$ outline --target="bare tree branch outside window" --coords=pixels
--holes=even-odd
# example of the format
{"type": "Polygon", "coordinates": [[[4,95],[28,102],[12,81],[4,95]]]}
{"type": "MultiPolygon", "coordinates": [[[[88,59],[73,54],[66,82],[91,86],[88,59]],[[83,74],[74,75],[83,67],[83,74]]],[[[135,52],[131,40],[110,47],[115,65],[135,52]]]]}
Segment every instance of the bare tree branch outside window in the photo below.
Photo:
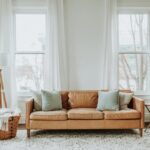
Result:
{"type": "Polygon", "coordinates": [[[119,46],[120,44],[119,50],[125,52],[119,54],[119,87],[123,89],[123,88],[127,88],[133,90],[146,90],[146,84],[148,75],[147,68],[148,70],[149,58],[149,54],[145,53],[137,53],[139,52],[143,52],[148,51],[148,16],[145,14],[128,14],[124,15],[119,15],[119,46]]]}

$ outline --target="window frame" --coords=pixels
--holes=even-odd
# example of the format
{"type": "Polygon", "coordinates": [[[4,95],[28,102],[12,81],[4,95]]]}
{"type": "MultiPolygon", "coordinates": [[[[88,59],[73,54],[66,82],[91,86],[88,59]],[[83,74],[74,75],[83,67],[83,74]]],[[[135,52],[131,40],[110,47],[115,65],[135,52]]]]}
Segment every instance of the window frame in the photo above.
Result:
{"type": "MultiPolygon", "coordinates": [[[[48,17],[47,13],[47,9],[46,7],[42,8],[36,8],[32,7],[34,8],[14,8],[13,11],[13,15],[12,19],[13,17],[12,23],[13,21],[13,45],[12,43],[13,47],[13,64],[15,64],[15,60],[15,56],[18,54],[42,54],[44,58],[44,61],[43,66],[49,66],[48,62],[47,59],[49,59],[48,43],[48,34],[46,34],[46,46],[45,44],[46,49],[42,51],[17,51],[16,46],[16,14],[44,14],[46,19],[45,20],[45,33],[48,33],[48,21],[47,17],[48,17]]],[[[51,85],[47,84],[49,83],[49,77],[48,79],[49,73],[49,69],[48,69],[49,67],[46,69],[44,69],[44,75],[43,79],[44,84],[44,88],[47,88],[51,85]]],[[[26,91],[20,91],[20,92],[16,90],[17,96],[22,97],[22,96],[25,97],[31,96],[31,93],[26,91]]],[[[12,66],[15,73],[16,67],[15,65],[13,66],[12,66]]],[[[15,79],[15,81],[16,86],[15,84],[16,87],[17,84],[15,79]]]]}
{"type": "MultiPolygon", "coordinates": [[[[116,65],[118,66],[117,68],[118,72],[117,70],[118,74],[118,88],[119,86],[119,55],[122,54],[146,54],[150,55],[150,8],[138,7],[118,7],[118,11],[117,15],[118,21],[118,39],[117,37],[118,45],[117,59],[118,64],[116,65]],[[146,51],[139,51],[135,52],[127,51],[120,51],[119,48],[119,15],[121,14],[147,14],[148,16],[148,44],[149,42],[148,46],[148,50],[146,51]]],[[[150,84],[148,86],[148,88],[149,90],[145,91],[142,90],[138,90],[134,91],[134,94],[137,95],[142,95],[140,96],[146,95],[150,95],[150,84]]],[[[148,77],[148,84],[149,82],[150,83],[150,77],[148,77]]],[[[150,74],[150,69],[148,69],[148,74],[150,74]]]]}

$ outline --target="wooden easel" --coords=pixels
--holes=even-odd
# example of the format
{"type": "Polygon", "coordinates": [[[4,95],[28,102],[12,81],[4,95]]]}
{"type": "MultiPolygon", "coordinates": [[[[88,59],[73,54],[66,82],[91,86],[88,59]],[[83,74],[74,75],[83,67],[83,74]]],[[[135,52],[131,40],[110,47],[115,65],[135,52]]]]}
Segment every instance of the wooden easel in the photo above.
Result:
{"type": "Polygon", "coordinates": [[[2,70],[0,67],[0,107],[1,109],[3,105],[3,101],[4,103],[5,108],[7,108],[6,95],[5,97],[4,86],[2,75],[2,70]]]}

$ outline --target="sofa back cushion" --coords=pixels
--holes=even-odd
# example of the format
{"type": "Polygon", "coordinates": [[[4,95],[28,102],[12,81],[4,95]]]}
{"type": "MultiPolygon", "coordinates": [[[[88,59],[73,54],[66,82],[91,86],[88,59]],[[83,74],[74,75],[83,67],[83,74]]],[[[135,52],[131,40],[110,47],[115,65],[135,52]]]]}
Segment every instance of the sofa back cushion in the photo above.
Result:
{"type": "MultiPolygon", "coordinates": [[[[60,91],[62,103],[62,107],[65,109],[76,108],[96,108],[97,107],[98,99],[98,91],[94,90],[96,91],[91,91],[87,90],[89,91],[60,91]],[[84,105],[80,106],[82,107],[78,106],[78,107],[76,105],[77,101],[79,104],[83,102],[79,102],[81,101],[79,100],[83,101],[82,100],[85,102],[84,105]],[[80,97],[84,97],[84,99],[87,99],[85,100],[83,100],[83,98],[80,97]]],[[[132,93],[131,92],[130,90],[120,90],[119,91],[128,93],[132,93]]],[[[110,91],[108,90],[100,90],[103,91],[110,91]]]]}
{"type": "Polygon", "coordinates": [[[69,109],[68,99],[70,98],[68,96],[69,92],[67,91],[60,91],[61,98],[62,102],[62,107],[65,109],[69,109]]]}
{"type": "Polygon", "coordinates": [[[68,100],[69,104],[69,107],[72,108],[95,108],[97,107],[98,97],[98,92],[96,91],[70,91],[69,94],[69,102],[68,100]]]}

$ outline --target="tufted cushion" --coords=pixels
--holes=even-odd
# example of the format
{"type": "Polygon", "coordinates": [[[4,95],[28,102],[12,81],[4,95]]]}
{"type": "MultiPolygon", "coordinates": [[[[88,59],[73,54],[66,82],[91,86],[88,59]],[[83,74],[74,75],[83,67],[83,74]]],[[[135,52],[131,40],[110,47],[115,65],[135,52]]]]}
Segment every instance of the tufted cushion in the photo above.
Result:
{"type": "Polygon", "coordinates": [[[30,118],[32,120],[41,120],[50,121],[48,120],[57,121],[67,120],[67,112],[64,108],[63,110],[49,111],[38,111],[31,113],[30,118]]]}
{"type": "Polygon", "coordinates": [[[98,99],[98,92],[96,91],[71,91],[73,92],[69,92],[69,104],[70,108],[96,108],[98,99]]]}
{"type": "Polygon", "coordinates": [[[114,119],[118,120],[133,119],[139,119],[141,116],[140,112],[137,111],[133,109],[125,109],[127,110],[113,111],[104,111],[104,118],[108,120],[116,120],[114,119]]]}
{"type": "Polygon", "coordinates": [[[68,112],[68,118],[73,120],[74,119],[82,119],[86,120],[87,119],[92,119],[90,120],[94,119],[93,120],[103,119],[104,117],[104,116],[103,112],[98,111],[94,108],[73,108],[75,109],[70,109],[68,112]]]}

